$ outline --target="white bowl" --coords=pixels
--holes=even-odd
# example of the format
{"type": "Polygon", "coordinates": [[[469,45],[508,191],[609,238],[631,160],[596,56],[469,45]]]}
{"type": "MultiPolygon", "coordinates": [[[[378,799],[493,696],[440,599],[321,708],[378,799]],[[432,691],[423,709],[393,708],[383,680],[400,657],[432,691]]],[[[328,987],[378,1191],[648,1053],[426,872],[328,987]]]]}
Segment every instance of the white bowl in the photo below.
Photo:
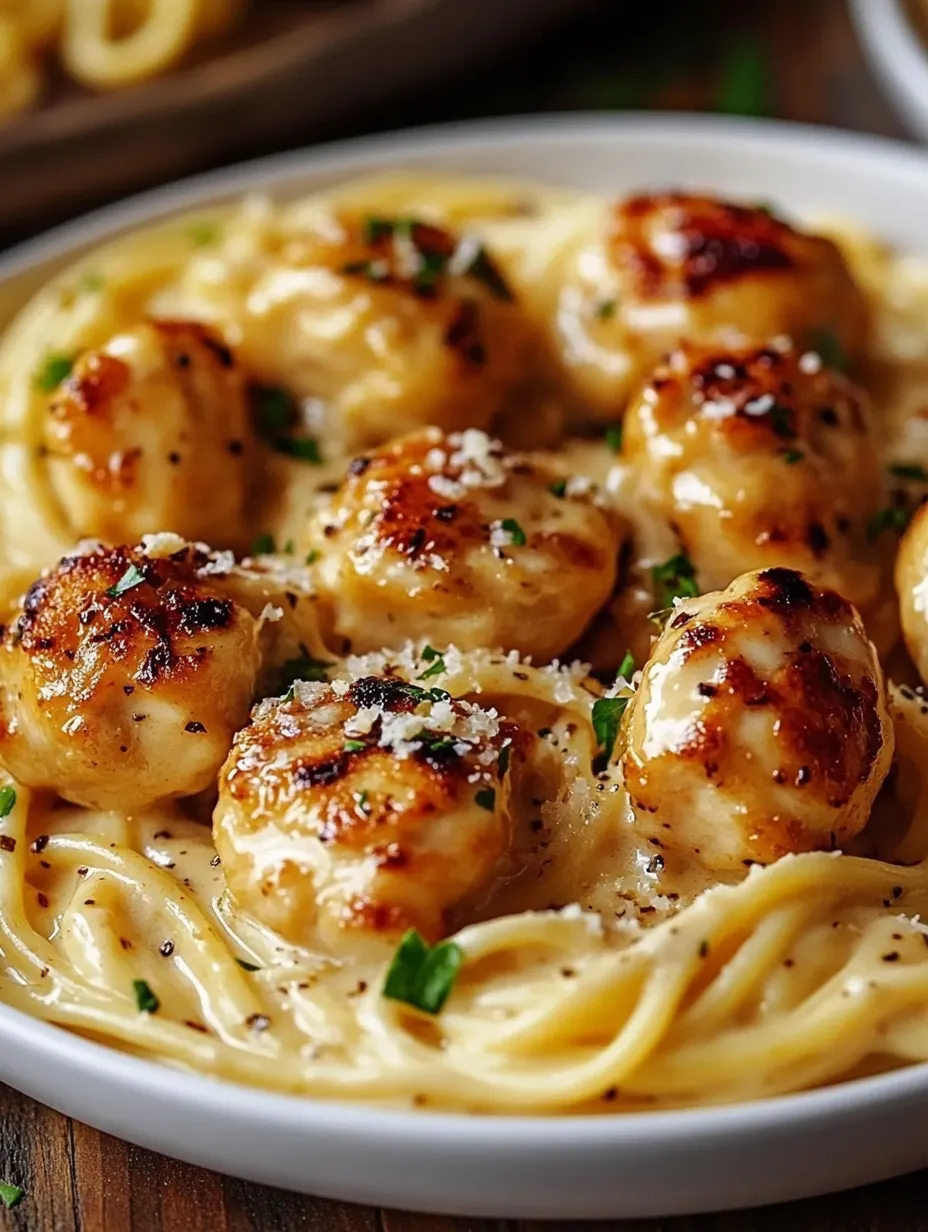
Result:
{"type": "Polygon", "coordinates": [[[848,0],[857,33],[872,68],[889,99],[912,132],[924,140],[928,140],[928,50],[909,18],[902,0],[848,0]]]}
{"type": "MultiPolygon", "coordinates": [[[[731,1107],[647,1114],[565,1118],[475,1117],[386,1111],[271,1094],[187,1074],[110,1050],[0,1006],[0,1080],[93,1126],[165,1154],[257,1181],[355,1202],[476,1216],[573,1218],[658,1216],[777,1202],[874,1181],[928,1164],[928,1065],[808,1093],[731,1107]]],[[[846,213],[911,251],[928,254],[928,160],[904,145],[818,130],[759,122],[666,116],[572,117],[455,126],[279,156],[162,189],[61,229],[0,258],[0,316],[49,270],[113,233],[187,207],[216,203],[258,187],[289,197],[359,172],[399,165],[524,176],[610,193],[669,183],[776,201],[797,210],[846,213]]]]}

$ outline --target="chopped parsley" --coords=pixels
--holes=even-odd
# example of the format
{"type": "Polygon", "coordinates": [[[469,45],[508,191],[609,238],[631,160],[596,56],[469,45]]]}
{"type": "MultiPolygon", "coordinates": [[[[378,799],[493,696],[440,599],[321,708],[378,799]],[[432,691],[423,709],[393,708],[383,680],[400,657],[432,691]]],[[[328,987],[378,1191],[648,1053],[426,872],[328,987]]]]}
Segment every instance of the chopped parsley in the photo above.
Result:
{"type": "Polygon", "coordinates": [[[793,465],[802,461],[805,455],[801,450],[795,449],[788,449],[783,454],[784,461],[789,465],[793,465]]]}
{"type": "Polygon", "coordinates": [[[305,565],[311,565],[318,560],[321,554],[319,550],[314,548],[308,552],[305,558],[305,565]]]}
{"type": "Polygon", "coordinates": [[[258,386],[252,387],[252,401],[258,431],[274,450],[299,460],[315,464],[321,463],[322,459],[317,440],[309,436],[291,436],[287,434],[297,422],[298,408],[295,398],[282,386],[258,386]]]}
{"type": "Polygon", "coordinates": [[[78,287],[80,292],[90,294],[98,292],[103,289],[104,283],[102,276],[94,272],[86,272],[79,278],[78,287]]]}
{"type": "Polygon", "coordinates": [[[6,1209],[12,1209],[20,1204],[26,1194],[22,1187],[5,1183],[0,1183],[0,1199],[6,1209]]]}
{"type": "Polygon", "coordinates": [[[292,687],[296,681],[319,682],[327,681],[326,669],[332,666],[331,662],[314,659],[303,647],[303,653],[299,656],[284,662],[280,669],[280,691],[287,693],[292,691],[292,687]]]}
{"type": "Polygon", "coordinates": [[[461,273],[469,276],[481,282],[495,299],[510,302],[515,298],[495,263],[484,246],[465,238],[458,247],[454,260],[461,273]]]}
{"type": "Polygon", "coordinates": [[[418,679],[427,679],[445,673],[447,670],[443,654],[436,650],[428,644],[423,650],[421,657],[424,661],[432,665],[419,675],[418,679]]]}
{"type": "Polygon", "coordinates": [[[362,223],[362,237],[365,244],[375,244],[385,239],[392,237],[396,223],[392,220],[377,216],[367,216],[362,223]]]}
{"type": "Polygon", "coordinates": [[[289,392],[282,387],[256,386],[252,390],[252,399],[258,428],[262,435],[271,439],[286,431],[294,422],[296,415],[296,404],[289,392]]]}
{"type": "Polygon", "coordinates": [[[355,794],[354,799],[360,811],[365,815],[369,815],[371,807],[368,802],[368,791],[365,789],[355,794]]]}
{"type": "Polygon", "coordinates": [[[250,962],[240,958],[236,958],[236,961],[242,969],[248,972],[255,972],[261,970],[259,966],[250,962]]]}
{"type": "Polygon", "coordinates": [[[69,376],[73,368],[74,361],[72,357],[61,354],[49,354],[35,372],[34,381],[36,386],[41,392],[51,393],[69,376]]]}
{"type": "Polygon", "coordinates": [[[599,302],[594,309],[594,315],[597,320],[604,321],[611,319],[614,315],[617,307],[617,301],[614,299],[606,299],[599,302]]]}
{"type": "Polygon", "coordinates": [[[549,491],[556,497],[563,498],[566,494],[567,484],[567,480],[562,478],[553,482],[549,487],[549,491]]]}
{"type": "Polygon", "coordinates": [[[596,764],[605,767],[611,758],[618,735],[622,716],[629,702],[630,698],[600,698],[595,701],[592,710],[592,722],[599,752],[596,764]]]}
{"type": "Polygon", "coordinates": [[[0,819],[6,818],[10,813],[15,805],[17,797],[16,789],[11,786],[7,785],[0,788],[0,819]]]}
{"type": "Polygon", "coordinates": [[[661,610],[674,607],[673,599],[697,597],[700,592],[697,584],[694,566],[687,556],[681,553],[652,568],[652,578],[656,594],[661,606],[661,610]]]}
{"type": "Polygon", "coordinates": [[[631,651],[627,650],[619,667],[618,671],[618,675],[629,680],[635,671],[635,661],[631,651]]]}
{"type": "Polygon", "coordinates": [[[321,464],[323,460],[316,439],[312,437],[289,437],[285,436],[276,439],[271,443],[276,451],[299,460],[314,464],[321,464]]]}
{"type": "Polygon", "coordinates": [[[283,552],[292,556],[295,552],[295,542],[292,538],[288,538],[283,547],[283,552]]]}
{"type": "Polygon", "coordinates": [[[928,471],[921,465],[914,463],[897,463],[889,466],[888,471],[894,476],[902,479],[928,483],[928,471]]]}
{"type": "Polygon", "coordinates": [[[367,746],[364,741],[352,739],[345,741],[343,748],[346,753],[355,753],[364,751],[367,746]]]}
{"type": "Polygon", "coordinates": [[[205,247],[216,243],[220,237],[220,229],[214,221],[202,220],[189,225],[187,232],[188,238],[194,247],[205,247]]]}
{"type": "Polygon", "coordinates": [[[827,327],[816,330],[812,338],[811,347],[820,357],[823,363],[827,367],[840,372],[846,372],[849,366],[847,355],[834,329],[827,327]]]}
{"type": "Polygon", "coordinates": [[[253,541],[249,550],[249,555],[254,556],[273,554],[276,550],[275,537],[271,534],[266,532],[257,536],[253,541]]]}
{"type": "Polygon", "coordinates": [[[146,980],[133,980],[133,989],[138,1010],[143,1013],[156,1013],[160,1006],[160,1002],[146,980]]]}
{"type": "Polygon", "coordinates": [[[870,518],[867,524],[867,536],[872,541],[888,530],[900,533],[905,530],[912,516],[912,511],[903,506],[889,506],[878,511],[870,518]]]}
{"type": "Polygon", "coordinates": [[[117,598],[144,582],[145,576],[141,569],[136,564],[130,564],[117,582],[106,590],[107,595],[112,598],[117,598]]]}
{"type": "Polygon", "coordinates": [[[483,788],[476,793],[474,798],[477,805],[482,808],[488,811],[492,811],[495,807],[495,790],[491,788],[483,788]]]}
{"type": "Polygon", "coordinates": [[[436,687],[425,689],[411,682],[397,682],[397,689],[417,703],[444,701],[452,700],[451,694],[444,690],[436,687]]]}
{"type": "Polygon", "coordinates": [[[462,949],[454,941],[443,941],[431,948],[414,928],[405,934],[399,944],[387,974],[382,991],[385,998],[401,1002],[429,1014],[438,1014],[448,999],[464,958],[462,949]]]}
{"type": "Polygon", "coordinates": [[[623,437],[623,428],[621,422],[610,426],[606,429],[604,438],[607,446],[613,454],[618,454],[622,451],[623,437]]]}
{"type": "Polygon", "coordinates": [[[513,546],[524,546],[527,541],[525,533],[519,522],[512,518],[507,518],[502,520],[501,525],[502,530],[508,533],[510,537],[510,541],[513,546]]]}

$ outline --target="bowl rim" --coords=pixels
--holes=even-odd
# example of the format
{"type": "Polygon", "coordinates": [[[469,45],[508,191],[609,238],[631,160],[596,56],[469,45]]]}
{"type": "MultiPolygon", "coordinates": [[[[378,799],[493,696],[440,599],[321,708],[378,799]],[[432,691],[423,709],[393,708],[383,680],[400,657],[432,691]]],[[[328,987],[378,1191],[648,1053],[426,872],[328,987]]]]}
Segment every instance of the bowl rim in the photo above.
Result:
{"type": "MultiPolygon", "coordinates": [[[[497,1115],[399,1109],[271,1091],[197,1073],[127,1053],[0,1003],[0,1044],[27,1058],[136,1095],[196,1104],[203,1113],[298,1131],[316,1128],[351,1135],[393,1133],[412,1145],[440,1133],[477,1152],[489,1153],[510,1146],[517,1132],[521,1148],[551,1146],[553,1134],[564,1147],[645,1147],[689,1140],[695,1134],[704,1141],[744,1133],[774,1132],[892,1105],[899,1114],[928,1100],[928,1063],[915,1063],[886,1073],[848,1080],[831,1086],[722,1105],[616,1114],[497,1115]]],[[[870,175],[883,170],[922,179],[928,197],[928,161],[920,149],[901,141],[788,122],[675,113],[574,113],[460,122],[364,137],[267,156],[181,180],[95,211],[23,243],[0,256],[0,283],[21,276],[84,246],[114,238],[125,231],[264,186],[269,191],[309,173],[364,172],[378,167],[385,155],[397,166],[406,153],[446,155],[477,145],[488,150],[519,142],[542,144],[555,138],[600,144],[609,139],[642,138],[671,147],[692,136],[719,143],[733,156],[760,143],[772,154],[795,159],[798,152],[818,163],[832,161],[870,175]]]]}
{"type": "Polygon", "coordinates": [[[885,91],[910,123],[919,129],[922,136],[928,136],[928,47],[914,27],[906,9],[905,0],[849,0],[852,19],[863,48],[885,91]]]}

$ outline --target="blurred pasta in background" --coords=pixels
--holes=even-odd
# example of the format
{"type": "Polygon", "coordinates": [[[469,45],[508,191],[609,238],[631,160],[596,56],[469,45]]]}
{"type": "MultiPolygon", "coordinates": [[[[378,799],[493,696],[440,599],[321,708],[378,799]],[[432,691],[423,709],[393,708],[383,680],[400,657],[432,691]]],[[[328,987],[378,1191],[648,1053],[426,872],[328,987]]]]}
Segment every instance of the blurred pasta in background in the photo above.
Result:
{"type": "Polygon", "coordinates": [[[104,90],[122,87],[157,75],[172,68],[196,43],[227,31],[242,14],[248,0],[0,0],[0,120],[30,107],[41,96],[50,62],[56,57],[67,74],[86,87],[104,90]]]}

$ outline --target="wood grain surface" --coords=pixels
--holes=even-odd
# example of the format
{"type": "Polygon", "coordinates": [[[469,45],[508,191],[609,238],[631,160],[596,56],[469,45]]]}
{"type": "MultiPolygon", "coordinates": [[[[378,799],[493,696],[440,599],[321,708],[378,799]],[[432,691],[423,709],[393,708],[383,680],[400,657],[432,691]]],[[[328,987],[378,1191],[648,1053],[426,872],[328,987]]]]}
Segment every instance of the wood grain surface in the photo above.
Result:
{"type": "MultiPolygon", "coordinates": [[[[575,20],[553,38],[526,47],[520,54],[424,98],[400,99],[369,118],[326,134],[335,137],[425,122],[504,112],[593,107],[739,108],[729,89],[733,57],[746,55],[762,66],[750,83],[743,109],[891,135],[903,134],[868,73],[841,0],[665,0],[662,4],[632,6],[606,0],[602,10],[575,20]]],[[[583,1224],[454,1219],[374,1210],[294,1195],[200,1170],[122,1143],[0,1087],[0,1180],[23,1186],[27,1194],[16,1210],[0,1213],[0,1228],[45,1232],[547,1232],[583,1227],[593,1232],[622,1228],[624,1232],[921,1232],[928,1229],[928,1172],[845,1194],[761,1210],[670,1220],[583,1224]]],[[[239,157],[261,152],[246,145],[234,151],[239,157]]],[[[19,233],[33,229],[23,218],[19,233]]]]}

